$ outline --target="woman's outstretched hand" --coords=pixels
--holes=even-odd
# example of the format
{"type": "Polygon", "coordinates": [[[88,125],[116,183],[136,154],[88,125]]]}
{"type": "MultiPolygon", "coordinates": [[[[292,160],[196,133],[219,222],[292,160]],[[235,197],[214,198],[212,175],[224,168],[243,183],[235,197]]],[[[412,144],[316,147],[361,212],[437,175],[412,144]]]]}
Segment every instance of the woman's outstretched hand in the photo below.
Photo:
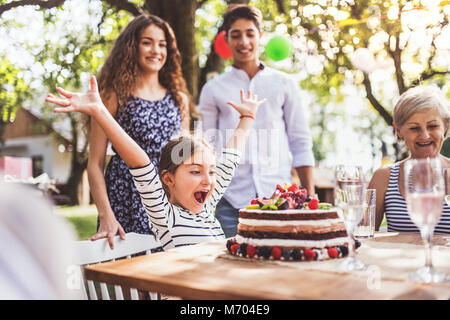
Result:
{"type": "Polygon", "coordinates": [[[249,117],[254,119],[257,111],[260,105],[261,105],[268,99],[263,99],[259,101],[258,102],[257,95],[252,95],[252,94],[251,90],[248,90],[247,95],[247,99],[244,94],[244,90],[240,89],[241,100],[241,104],[239,105],[231,101],[226,102],[240,113],[241,117],[249,117]]]}
{"type": "Polygon", "coordinates": [[[90,90],[86,93],[77,93],[68,91],[62,88],[58,87],[57,90],[64,98],[57,97],[51,94],[48,95],[45,101],[62,106],[54,108],[54,112],[59,113],[80,112],[88,115],[92,115],[98,111],[106,108],[103,103],[101,99],[98,91],[97,82],[95,76],[91,76],[90,81],[90,90]]]}

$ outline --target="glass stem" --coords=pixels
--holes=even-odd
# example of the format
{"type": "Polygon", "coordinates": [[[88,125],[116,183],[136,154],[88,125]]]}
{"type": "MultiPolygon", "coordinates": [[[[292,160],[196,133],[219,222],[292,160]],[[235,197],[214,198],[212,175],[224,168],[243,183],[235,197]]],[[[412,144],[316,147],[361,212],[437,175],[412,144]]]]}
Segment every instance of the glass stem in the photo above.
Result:
{"type": "Polygon", "coordinates": [[[349,237],[348,246],[349,253],[348,254],[349,257],[352,258],[355,256],[355,243],[353,235],[354,233],[354,227],[350,227],[348,231],[349,235],[347,236],[349,237]]]}
{"type": "Polygon", "coordinates": [[[432,233],[430,232],[424,232],[423,231],[422,236],[424,242],[425,250],[425,266],[431,269],[432,267],[432,257],[431,259],[432,243],[431,244],[432,233]]]}

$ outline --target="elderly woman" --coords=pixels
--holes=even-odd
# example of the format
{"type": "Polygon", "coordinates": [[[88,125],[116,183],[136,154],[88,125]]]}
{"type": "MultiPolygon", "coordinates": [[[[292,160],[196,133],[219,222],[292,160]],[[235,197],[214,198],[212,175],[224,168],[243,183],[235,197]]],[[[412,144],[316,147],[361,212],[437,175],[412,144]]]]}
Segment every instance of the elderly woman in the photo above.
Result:
{"type": "MultiPolygon", "coordinates": [[[[378,169],[374,174],[369,184],[369,188],[377,189],[376,210],[376,230],[378,230],[385,212],[389,231],[408,232],[419,232],[418,228],[409,217],[404,196],[403,177],[403,169],[405,161],[409,159],[418,159],[430,157],[439,157],[443,168],[450,168],[450,159],[439,154],[449,127],[450,115],[448,100],[438,88],[430,86],[420,86],[410,89],[402,94],[394,110],[394,126],[398,139],[403,140],[410,152],[410,157],[395,164],[378,169]]],[[[443,233],[450,234],[450,207],[444,203],[442,216],[435,228],[435,233],[443,233]]]]}

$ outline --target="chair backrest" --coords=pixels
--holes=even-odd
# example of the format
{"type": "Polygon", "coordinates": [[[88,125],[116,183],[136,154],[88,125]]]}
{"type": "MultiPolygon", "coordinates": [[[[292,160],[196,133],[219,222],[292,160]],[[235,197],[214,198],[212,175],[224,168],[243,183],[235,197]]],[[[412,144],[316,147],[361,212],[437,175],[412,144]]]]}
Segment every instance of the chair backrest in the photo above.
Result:
{"type": "MultiPolygon", "coordinates": [[[[114,237],[114,249],[111,250],[107,239],[77,241],[74,244],[74,250],[78,260],[74,261],[74,265],[82,267],[87,265],[109,261],[113,261],[120,258],[129,258],[133,255],[138,253],[145,252],[145,254],[150,254],[152,249],[156,249],[162,245],[158,242],[153,235],[146,235],[134,233],[127,233],[125,240],[121,240],[119,236],[114,237]]],[[[91,300],[97,300],[98,298],[96,287],[94,282],[90,280],[86,281],[89,289],[86,289],[84,277],[79,277],[81,284],[76,288],[80,288],[84,297],[88,300],[88,294],[91,300]]],[[[99,283],[101,294],[101,298],[105,300],[110,300],[110,293],[108,287],[105,283],[99,283]]],[[[115,298],[118,300],[124,300],[124,289],[119,286],[114,286],[115,298]]],[[[140,298],[136,289],[130,288],[130,295],[131,299],[136,300],[140,298]]],[[[156,299],[157,295],[153,293],[149,293],[150,299],[156,299]]],[[[82,276],[82,268],[79,268],[79,270],[82,276]]],[[[126,298],[129,295],[125,294],[126,298]]]]}

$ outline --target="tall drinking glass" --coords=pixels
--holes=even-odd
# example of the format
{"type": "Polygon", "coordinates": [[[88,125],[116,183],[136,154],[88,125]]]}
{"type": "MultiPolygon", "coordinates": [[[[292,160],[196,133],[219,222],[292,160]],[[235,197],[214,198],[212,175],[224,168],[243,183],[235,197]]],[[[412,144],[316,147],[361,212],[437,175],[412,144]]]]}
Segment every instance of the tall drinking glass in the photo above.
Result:
{"type": "Polygon", "coordinates": [[[448,206],[450,206],[450,168],[445,168],[443,169],[445,188],[445,200],[448,206]]]}
{"type": "Polygon", "coordinates": [[[338,165],[335,169],[335,204],[343,219],[346,227],[348,238],[348,246],[349,252],[347,258],[342,261],[338,266],[338,269],[345,271],[358,270],[363,270],[367,267],[364,263],[355,257],[354,229],[361,219],[365,203],[365,187],[363,174],[361,166],[354,166],[338,165]]]}
{"type": "Polygon", "coordinates": [[[404,169],[404,175],[405,197],[409,214],[412,220],[419,228],[425,247],[425,266],[410,275],[412,280],[423,283],[436,283],[445,281],[448,276],[434,269],[432,265],[431,248],[432,246],[431,241],[435,226],[438,222],[441,216],[444,196],[444,182],[439,158],[428,158],[426,159],[412,159],[405,162],[404,169]]]}
{"type": "MultiPolygon", "coordinates": [[[[443,170],[445,189],[445,199],[447,206],[450,206],[450,168],[444,168],[443,170]]],[[[444,239],[448,241],[450,241],[450,237],[445,237],[444,239]]]]}
{"type": "Polygon", "coordinates": [[[369,239],[374,237],[375,227],[376,203],[376,189],[366,189],[366,200],[364,210],[360,221],[355,228],[354,233],[354,237],[359,240],[364,239],[369,239]]]}

